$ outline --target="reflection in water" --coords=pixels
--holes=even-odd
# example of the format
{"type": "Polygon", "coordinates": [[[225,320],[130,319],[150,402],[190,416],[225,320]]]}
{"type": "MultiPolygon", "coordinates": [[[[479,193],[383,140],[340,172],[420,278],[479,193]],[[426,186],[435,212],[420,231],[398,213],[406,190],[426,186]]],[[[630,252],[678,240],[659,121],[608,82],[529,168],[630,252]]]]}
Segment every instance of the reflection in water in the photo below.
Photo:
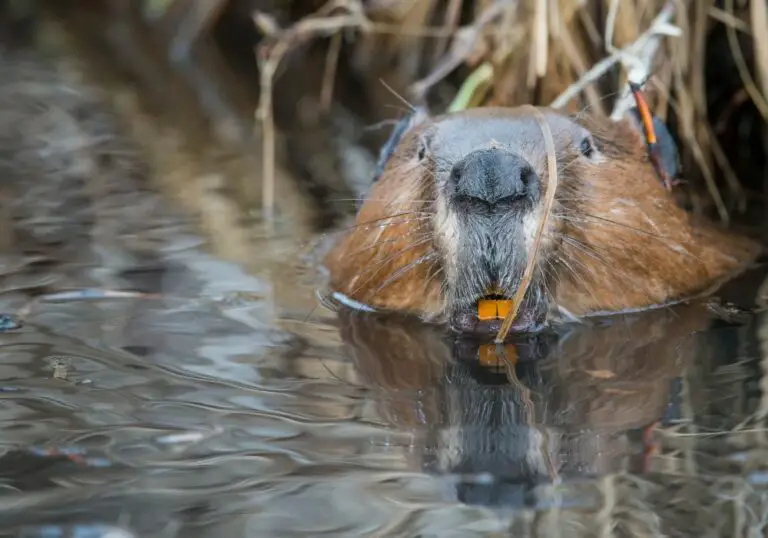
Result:
{"type": "MultiPolygon", "coordinates": [[[[174,251],[157,270],[125,274],[127,288],[160,292],[160,297],[53,303],[34,308],[21,328],[1,334],[0,399],[3,455],[0,459],[0,528],[30,536],[106,536],[114,528],[148,537],[189,536],[494,536],[511,530],[515,536],[595,536],[615,528],[632,537],[664,531],[685,537],[692,528],[729,530],[722,517],[729,507],[700,514],[725,493],[711,482],[727,480],[732,492],[740,472],[722,456],[724,450],[741,455],[754,471],[766,467],[755,459],[759,444],[739,436],[696,446],[687,435],[714,423],[731,429],[743,421],[753,403],[736,409],[716,368],[725,368],[738,388],[731,339],[744,325],[703,332],[711,322],[705,306],[697,304],[634,315],[525,338],[506,346],[503,359],[484,343],[463,340],[430,325],[343,311],[312,324],[272,319],[272,309],[297,315],[294,288],[286,299],[270,299],[266,283],[194,249],[174,251]],[[714,398],[699,389],[715,385],[719,379],[718,419],[702,407],[714,398]],[[691,391],[692,370],[713,374],[691,391]],[[661,419],[663,425],[652,434],[649,428],[661,419]],[[67,375],[55,374],[63,361],[67,375]]],[[[744,492],[745,524],[758,516],[763,496],[744,492]]]]}
{"type": "Polygon", "coordinates": [[[648,447],[633,441],[636,431],[675,417],[667,412],[671,389],[697,350],[697,331],[707,325],[708,318],[702,304],[685,307],[622,317],[592,326],[578,326],[558,333],[544,333],[515,341],[498,354],[492,344],[454,339],[434,328],[379,320],[363,316],[344,316],[342,334],[359,369],[374,393],[380,413],[393,425],[413,431],[416,439],[415,456],[419,468],[433,472],[461,475],[456,488],[456,498],[462,502],[523,508],[596,503],[578,493],[571,499],[563,499],[548,485],[629,470],[639,472],[646,471],[648,447]]]}

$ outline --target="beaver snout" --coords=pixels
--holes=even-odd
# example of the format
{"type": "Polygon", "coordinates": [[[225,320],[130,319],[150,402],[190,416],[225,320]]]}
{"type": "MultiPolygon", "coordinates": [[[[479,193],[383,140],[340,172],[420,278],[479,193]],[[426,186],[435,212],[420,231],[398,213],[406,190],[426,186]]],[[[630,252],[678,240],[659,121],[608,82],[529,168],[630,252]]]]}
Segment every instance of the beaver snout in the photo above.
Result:
{"type": "Polygon", "coordinates": [[[538,199],[540,191],[540,180],[533,168],[524,157],[502,149],[483,149],[473,151],[457,162],[452,167],[448,186],[452,202],[459,207],[469,210],[507,210],[524,202],[535,203],[538,199]]]}
{"type": "MultiPolygon", "coordinates": [[[[483,148],[469,151],[453,162],[443,190],[445,204],[443,212],[435,219],[437,236],[447,267],[445,288],[450,325],[460,332],[486,335],[498,330],[505,315],[499,313],[497,304],[506,304],[514,296],[527,262],[529,231],[534,229],[538,218],[535,209],[540,200],[541,179],[525,156],[505,148],[483,148]]],[[[513,330],[520,332],[536,331],[542,325],[546,312],[547,301],[543,295],[535,294],[535,298],[526,301],[520,307],[513,323],[513,330]]]]}

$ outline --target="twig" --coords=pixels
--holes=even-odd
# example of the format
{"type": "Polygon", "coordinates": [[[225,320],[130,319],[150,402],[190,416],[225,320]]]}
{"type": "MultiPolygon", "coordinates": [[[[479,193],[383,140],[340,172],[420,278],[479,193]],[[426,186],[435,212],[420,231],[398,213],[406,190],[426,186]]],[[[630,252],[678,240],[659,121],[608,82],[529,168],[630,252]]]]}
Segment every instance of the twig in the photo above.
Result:
{"type": "Polygon", "coordinates": [[[473,51],[482,34],[483,29],[503,13],[506,9],[510,9],[518,4],[516,0],[498,0],[482,13],[474,24],[459,29],[455,34],[450,52],[434,69],[429,75],[411,85],[409,92],[411,97],[417,101],[422,101],[427,91],[450,73],[464,61],[473,51]]]}
{"type": "Polygon", "coordinates": [[[548,180],[545,203],[542,214],[532,247],[528,253],[528,258],[526,267],[512,301],[511,309],[504,320],[495,340],[495,344],[502,344],[507,336],[532,279],[542,238],[551,213],[558,184],[558,176],[555,145],[552,133],[544,115],[539,109],[528,105],[524,105],[531,109],[541,129],[545,144],[547,154],[548,180]]]}
{"type": "Polygon", "coordinates": [[[446,51],[449,43],[450,35],[454,32],[460,21],[461,11],[463,6],[464,0],[450,0],[444,17],[443,27],[447,31],[446,35],[438,37],[434,44],[433,58],[432,63],[433,65],[437,64],[442,56],[446,51]]]}
{"type": "MultiPolygon", "coordinates": [[[[765,121],[768,121],[768,102],[756,85],[751,75],[742,51],[739,45],[735,28],[731,25],[726,25],[726,33],[733,57],[745,88],[750,97],[765,121]]],[[[734,0],[726,0],[725,5],[728,14],[734,17],[734,0]]]]}
{"type": "MultiPolygon", "coordinates": [[[[638,83],[647,79],[651,72],[651,67],[661,42],[661,35],[681,36],[680,28],[673,26],[669,23],[675,12],[674,2],[670,1],[664,7],[660,13],[654,20],[648,32],[640,36],[636,42],[628,48],[632,50],[622,57],[622,62],[628,68],[627,86],[615,104],[611,117],[614,121],[621,119],[633,105],[633,97],[628,89],[630,82],[638,83]]],[[[607,47],[613,48],[612,43],[607,43],[607,47]]]]}
{"type": "MultiPolygon", "coordinates": [[[[679,29],[669,24],[675,10],[673,1],[668,1],[646,31],[638,37],[636,41],[624,48],[617,50],[609,56],[603,59],[596,64],[552,102],[551,108],[562,108],[588,85],[595,82],[613,67],[616,63],[620,62],[627,66],[632,66],[629,79],[638,81],[647,78],[650,62],[647,58],[653,58],[658,47],[659,37],[663,35],[676,36],[680,35],[679,29]]],[[[631,92],[626,92],[625,97],[619,100],[612,115],[613,119],[617,111],[631,103],[631,92]]],[[[613,45],[606,44],[606,48],[613,49],[613,45]]]]}
{"type": "Polygon", "coordinates": [[[747,195],[743,186],[738,179],[737,175],[724,151],[713,130],[711,124],[706,123],[705,128],[706,137],[709,143],[709,148],[715,160],[719,165],[728,184],[736,198],[737,208],[739,212],[744,213],[747,208],[747,195]]]}
{"type": "Polygon", "coordinates": [[[486,89],[488,85],[492,81],[494,73],[492,65],[488,62],[484,62],[467,77],[448,108],[448,112],[454,112],[466,109],[470,107],[479,88],[486,89]]]}
{"type": "Polygon", "coordinates": [[[752,31],[748,24],[721,9],[714,7],[710,7],[707,14],[712,18],[723,24],[732,26],[737,30],[747,35],[751,35],[752,31]]]}
{"type": "Polygon", "coordinates": [[[768,99],[768,5],[764,2],[753,2],[750,5],[752,27],[755,29],[753,38],[754,42],[755,69],[757,72],[763,96],[768,99]]]}
{"type": "Polygon", "coordinates": [[[539,79],[544,77],[546,74],[549,51],[548,6],[548,0],[538,0],[535,5],[533,21],[533,47],[531,52],[527,83],[529,89],[533,89],[539,79]]]}
{"type": "Polygon", "coordinates": [[[588,10],[584,9],[581,9],[577,11],[579,19],[589,39],[593,46],[598,47],[603,41],[601,36],[588,10]]]}
{"type": "Polygon", "coordinates": [[[700,0],[695,6],[693,15],[694,23],[692,33],[690,58],[698,67],[691,70],[690,77],[690,85],[695,109],[700,116],[706,116],[707,100],[706,94],[707,94],[705,79],[706,50],[706,45],[709,23],[709,18],[706,14],[715,0],[700,0]]]}
{"type": "Polygon", "coordinates": [[[343,37],[342,33],[336,33],[332,38],[327,53],[325,70],[320,98],[320,106],[322,110],[327,111],[330,109],[335,83],[336,75],[343,37]]]}
{"type": "MultiPolygon", "coordinates": [[[[551,10],[552,19],[553,33],[560,41],[561,49],[568,58],[573,68],[579,77],[583,76],[587,70],[587,63],[579,51],[579,47],[576,44],[567,25],[563,23],[558,10],[551,10]]],[[[587,84],[584,90],[591,110],[600,115],[605,115],[603,103],[597,90],[593,84],[587,84]]]]}
{"type": "Polygon", "coordinates": [[[356,11],[349,2],[329,2],[314,15],[300,21],[286,30],[280,30],[278,25],[267,15],[260,13],[254,13],[254,23],[264,31],[273,35],[276,41],[270,46],[262,46],[257,55],[260,74],[260,99],[255,119],[260,123],[262,132],[262,211],[264,220],[271,221],[274,214],[275,133],[272,102],[272,88],[275,75],[282,59],[294,47],[317,35],[332,34],[348,27],[365,27],[367,20],[361,12],[356,11]],[[337,8],[347,8],[347,14],[327,17],[318,17],[317,15],[337,8]]]}
{"type": "MultiPolygon", "coordinates": [[[[288,52],[302,43],[318,35],[335,35],[329,51],[329,62],[321,97],[321,103],[329,105],[333,86],[331,82],[336,68],[336,60],[330,63],[330,58],[337,58],[341,40],[339,32],[348,28],[358,28],[364,32],[400,34],[404,35],[410,33],[401,26],[372,22],[365,15],[359,3],[351,0],[333,0],[322,6],[316,13],[283,30],[271,17],[263,13],[255,12],[253,17],[255,25],[273,40],[271,44],[260,47],[257,56],[260,74],[260,98],[256,114],[257,121],[261,128],[262,144],[262,212],[264,220],[271,220],[274,214],[275,133],[272,90],[274,78],[282,60],[288,52]],[[335,11],[343,11],[338,15],[329,15],[335,11]]],[[[431,37],[444,37],[451,34],[448,28],[422,28],[417,31],[410,32],[414,36],[431,37]]],[[[490,8],[477,23],[481,29],[496,16],[490,8]]]]}
{"type": "Polygon", "coordinates": [[[620,51],[613,44],[614,35],[614,30],[618,13],[619,4],[619,0],[611,0],[611,2],[606,20],[605,40],[604,41],[607,54],[615,54],[620,51]]]}
{"type": "MultiPolygon", "coordinates": [[[[253,16],[255,25],[271,39],[271,43],[260,47],[257,56],[260,74],[260,98],[256,114],[257,121],[261,128],[262,144],[262,212],[264,220],[271,220],[274,214],[275,183],[275,134],[272,87],[276,73],[285,55],[300,44],[319,35],[335,35],[330,48],[325,80],[321,95],[321,103],[328,105],[331,99],[333,73],[336,61],[329,60],[337,57],[341,41],[337,33],[348,28],[357,28],[364,32],[443,38],[452,34],[450,28],[422,28],[411,31],[398,25],[371,22],[366,16],[359,2],[352,0],[331,0],[312,15],[283,30],[267,13],[255,12],[253,16]],[[337,15],[330,15],[334,12],[343,12],[337,15]]],[[[429,76],[413,85],[417,95],[422,95],[427,89],[445,76],[470,54],[481,35],[483,28],[498,17],[504,10],[516,5],[517,0],[498,0],[485,10],[471,27],[464,28],[454,33],[453,49],[446,60],[429,76]]]]}
{"type": "Polygon", "coordinates": [[[717,187],[714,175],[711,169],[711,164],[708,160],[696,136],[697,130],[693,100],[683,82],[684,75],[682,67],[678,65],[675,69],[674,76],[677,93],[677,104],[671,103],[681,126],[681,132],[688,145],[692,156],[700,169],[711,198],[714,203],[721,221],[726,224],[730,221],[730,216],[724,202],[722,195],[717,187]]]}
{"type": "Polygon", "coordinates": [[[289,48],[286,42],[281,42],[271,51],[269,55],[260,62],[260,99],[256,117],[261,126],[262,143],[262,216],[266,221],[272,220],[274,209],[275,134],[274,129],[274,122],[272,110],[272,82],[280,61],[289,48]]]}

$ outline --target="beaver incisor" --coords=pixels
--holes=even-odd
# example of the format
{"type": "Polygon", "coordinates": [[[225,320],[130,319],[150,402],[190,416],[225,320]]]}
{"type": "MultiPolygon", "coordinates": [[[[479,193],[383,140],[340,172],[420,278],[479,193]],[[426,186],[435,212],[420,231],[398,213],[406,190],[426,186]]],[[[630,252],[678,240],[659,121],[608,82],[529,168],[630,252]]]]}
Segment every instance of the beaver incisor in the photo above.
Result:
{"type": "MultiPolygon", "coordinates": [[[[447,322],[462,332],[498,331],[501,320],[479,321],[477,302],[488,294],[511,298],[520,282],[543,210],[543,201],[549,179],[542,131],[531,108],[493,108],[487,107],[428,118],[405,133],[359,211],[355,224],[335,245],[324,260],[335,296],[378,310],[414,314],[428,321],[447,322]]],[[[512,329],[518,331],[537,330],[554,312],[580,317],[647,308],[685,299],[708,290],[718,282],[745,268],[762,250],[758,244],[702,221],[680,208],[658,180],[638,125],[629,118],[619,122],[587,115],[568,116],[550,109],[541,109],[554,138],[558,173],[556,197],[540,249],[534,275],[512,329]]]]}

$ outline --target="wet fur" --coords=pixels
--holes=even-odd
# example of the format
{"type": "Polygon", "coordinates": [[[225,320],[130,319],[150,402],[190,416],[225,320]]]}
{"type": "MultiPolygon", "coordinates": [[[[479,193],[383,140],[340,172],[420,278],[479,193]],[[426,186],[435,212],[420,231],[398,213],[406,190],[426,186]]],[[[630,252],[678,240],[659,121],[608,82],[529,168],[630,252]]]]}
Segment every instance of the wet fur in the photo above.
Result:
{"type": "Polygon", "coordinates": [[[433,240],[432,209],[434,195],[431,182],[422,180],[423,175],[430,173],[412,159],[414,134],[409,134],[397,154],[393,156],[383,177],[374,184],[358,214],[355,223],[325,259],[326,266],[330,269],[333,288],[366,304],[372,304],[381,309],[419,314],[427,318],[438,315],[444,308],[441,287],[442,264],[433,240]]]}
{"type": "Polygon", "coordinates": [[[561,243],[554,258],[559,265],[557,303],[576,316],[644,308],[686,298],[704,292],[748,266],[759,254],[761,247],[748,239],[720,229],[716,225],[696,218],[679,208],[658,180],[647,157],[640,134],[626,122],[612,123],[585,117],[579,121],[595,136],[598,147],[608,160],[607,165],[588,169],[575,162],[564,175],[577,181],[566,182],[559,196],[558,220],[562,237],[567,239],[561,243]]]}
{"type": "MultiPolygon", "coordinates": [[[[756,243],[695,219],[679,207],[657,179],[639,131],[628,121],[614,122],[583,115],[574,121],[589,131],[599,152],[597,160],[581,159],[571,137],[575,127],[561,114],[546,110],[558,152],[559,185],[553,213],[528,300],[535,294],[548,294],[555,305],[573,315],[582,316],[648,308],[697,295],[748,266],[762,250],[756,243]]],[[[448,297],[446,282],[454,272],[471,267],[489,253],[479,241],[461,243],[456,236],[456,217],[447,212],[435,180],[437,167],[449,165],[435,158],[425,163],[417,159],[429,122],[407,133],[360,210],[353,228],[346,231],[325,259],[333,289],[377,309],[412,313],[431,320],[444,317],[449,300],[462,301],[479,291],[479,286],[469,290],[467,297],[448,297]]],[[[531,119],[518,109],[485,108],[459,113],[472,118],[520,118],[520,125],[531,119]]],[[[526,143],[527,156],[546,185],[546,158],[542,144],[526,143]]],[[[518,278],[526,261],[519,244],[504,252],[510,274],[518,278]]],[[[527,245],[541,211],[533,211],[518,228],[527,245]]],[[[462,129],[462,121],[454,121],[456,129],[462,129]]]]}

